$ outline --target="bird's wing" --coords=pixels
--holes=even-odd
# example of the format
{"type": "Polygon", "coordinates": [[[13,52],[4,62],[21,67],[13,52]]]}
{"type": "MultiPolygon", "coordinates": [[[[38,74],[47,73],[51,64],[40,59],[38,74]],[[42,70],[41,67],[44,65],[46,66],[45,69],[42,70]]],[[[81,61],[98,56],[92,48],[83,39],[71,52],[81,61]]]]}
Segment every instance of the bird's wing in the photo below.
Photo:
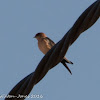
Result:
{"type": "Polygon", "coordinates": [[[49,38],[47,37],[43,39],[47,40],[46,41],[51,47],[51,48],[56,44],[49,38]]]}

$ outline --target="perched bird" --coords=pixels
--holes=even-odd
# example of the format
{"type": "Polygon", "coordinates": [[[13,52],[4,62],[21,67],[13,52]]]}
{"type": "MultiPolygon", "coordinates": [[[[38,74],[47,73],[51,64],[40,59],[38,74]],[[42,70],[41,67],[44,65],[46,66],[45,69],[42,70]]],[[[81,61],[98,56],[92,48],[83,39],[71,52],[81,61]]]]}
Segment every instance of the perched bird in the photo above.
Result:
{"type": "Polygon", "coordinates": [[[70,63],[72,63],[69,61],[65,59],[67,58],[63,57],[67,52],[69,48],[77,39],[81,34],[81,33],[85,31],[93,25],[97,20],[100,16],[100,0],[96,0],[95,2],[86,9],[76,21],[74,24],[64,36],[56,45],[52,40],[48,39],[48,38],[44,33],[44,35],[40,33],[37,34],[36,35],[37,40],[42,42],[42,43],[38,42],[39,47],[41,51],[43,51],[44,55],[47,51],[48,52],[42,59],[38,65],[37,66],[37,67],[34,72],[31,73],[24,78],[14,86],[12,90],[8,93],[9,94],[5,96],[5,100],[23,100],[27,97],[31,97],[29,96],[28,96],[32,89],[36,84],[42,80],[42,79],[47,73],[47,72],[61,61],[61,63],[66,65],[65,67],[68,69],[69,69],[66,64],[65,62],[70,63]],[[42,40],[41,38],[39,35],[39,34],[43,35],[42,36],[42,40]],[[53,50],[48,51],[51,47],[52,49],[53,50]],[[52,60],[54,60],[56,61],[51,63],[52,60]],[[52,47],[54,44],[55,46],[52,48],[52,47]],[[41,41],[44,40],[46,40],[43,42],[41,41]],[[44,45],[40,45],[42,44],[44,43],[44,45]],[[55,55],[60,54],[57,56],[55,55]],[[49,58],[50,56],[50,60],[49,58]],[[62,62],[61,60],[62,58],[62,62]],[[63,48],[60,48],[61,47],[63,48]],[[62,52],[59,52],[60,51],[62,52]]]}
{"type": "MultiPolygon", "coordinates": [[[[40,50],[43,54],[45,54],[56,44],[54,42],[43,33],[41,32],[42,33],[37,33],[34,38],[36,38],[38,41],[38,46],[40,50]]],[[[67,69],[70,73],[71,74],[72,74],[71,70],[69,68],[66,64],[66,63],[73,64],[73,62],[69,61],[65,56],[61,62],[67,69]]]]}

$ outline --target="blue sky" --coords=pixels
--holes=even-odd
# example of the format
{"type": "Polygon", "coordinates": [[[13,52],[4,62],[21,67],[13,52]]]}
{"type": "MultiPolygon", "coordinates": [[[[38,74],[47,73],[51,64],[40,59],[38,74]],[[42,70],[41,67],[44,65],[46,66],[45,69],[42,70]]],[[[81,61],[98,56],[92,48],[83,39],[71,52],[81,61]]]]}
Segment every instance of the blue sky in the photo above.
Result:
{"type": "MultiPolygon", "coordinates": [[[[81,0],[83,1],[78,0],[72,1],[74,0],[0,0],[0,80],[1,78],[0,85],[0,95],[6,95],[13,87],[17,83],[23,78],[27,75],[34,71],[40,61],[44,55],[39,51],[37,44],[37,40],[32,37],[38,32],[42,32],[47,33],[45,34],[57,43],[72,26],[76,20],[85,9],[95,1],[96,0],[81,0]]],[[[66,55],[66,57],[74,63],[74,65],[68,65],[70,68],[73,74],[71,76],[69,73],[63,66],[62,64],[58,64],[55,68],[51,69],[45,77],[35,86],[30,94],[30,95],[35,94],[42,94],[43,96],[43,100],[96,100],[100,100],[100,77],[99,79],[100,73],[100,44],[99,46],[100,40],[100,18],[93,26],[82,34],[77,40],[69,49],[66,55]]],[[[28,100],[32,100],[30,97],[29,99],[25,99],[28,100]]],[[[38,99],[33,99],[36,100],[38,99]]]]}

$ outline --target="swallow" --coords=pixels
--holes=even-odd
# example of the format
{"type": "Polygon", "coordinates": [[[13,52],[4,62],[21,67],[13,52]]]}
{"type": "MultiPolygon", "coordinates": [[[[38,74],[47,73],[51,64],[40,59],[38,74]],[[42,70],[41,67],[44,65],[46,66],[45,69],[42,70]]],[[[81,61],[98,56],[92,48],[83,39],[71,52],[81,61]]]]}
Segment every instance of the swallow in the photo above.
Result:
{"type": "MultiPolygon", "coordinates": [[[[38,47],[43,54],[46,54],[55,44],[51,39],[46,36],[47,35],[41,32],[39,33],[37,33],[34,38],[36,38],[38,41],[38,47]]],[[[69,61],[65,56],[61,62],[65,67],[66,69],[67,67],[67,69],[70,73],[71,74],[72,74],[71,70],[69,68],[66,63],[73,64],[73,62],[69,61]]]]}

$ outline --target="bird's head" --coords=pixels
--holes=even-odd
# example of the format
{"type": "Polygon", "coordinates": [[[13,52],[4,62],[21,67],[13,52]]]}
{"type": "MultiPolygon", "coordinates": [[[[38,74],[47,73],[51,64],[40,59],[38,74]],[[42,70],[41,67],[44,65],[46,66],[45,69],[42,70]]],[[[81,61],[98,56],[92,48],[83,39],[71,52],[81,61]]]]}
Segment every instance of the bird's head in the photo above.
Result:
{"type": "Polygon", "coordinates": [[[43,33],[41,32],[39,33],[38,33],[33,37],[36,38],[38,40],[42,38],[48,37],[43,33]]]}

